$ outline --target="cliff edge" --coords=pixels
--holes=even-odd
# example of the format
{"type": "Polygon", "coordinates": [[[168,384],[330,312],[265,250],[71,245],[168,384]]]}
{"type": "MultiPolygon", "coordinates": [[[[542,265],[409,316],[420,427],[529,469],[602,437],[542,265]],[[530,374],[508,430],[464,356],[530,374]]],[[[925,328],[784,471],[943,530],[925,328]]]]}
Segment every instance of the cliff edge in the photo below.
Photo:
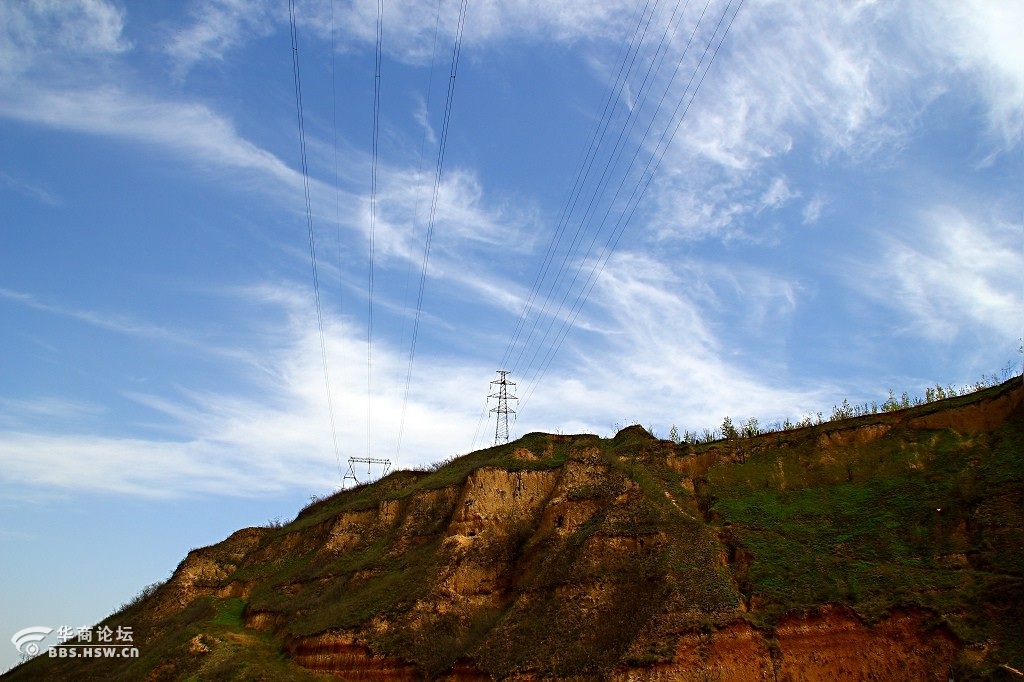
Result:
{"type": "Polygon", "coordinates": [[[216,545],[192,551],[156,592],[104,622],[133,626],[140,657],[133,660],[37,658],[9,672],[3,680],[251,680],[255,679],[440,680],[891,680],[1014,679],[1024,663],[1024,388],[1019,377],[996,388],[902,411],[698,446],[656,440],[640,427],[629,427],[615,436],[530,434],[513,443],[468,454],[434,471],[398,471],[377,482],[317,501],[284,527],[242,529],[216,545]]]}

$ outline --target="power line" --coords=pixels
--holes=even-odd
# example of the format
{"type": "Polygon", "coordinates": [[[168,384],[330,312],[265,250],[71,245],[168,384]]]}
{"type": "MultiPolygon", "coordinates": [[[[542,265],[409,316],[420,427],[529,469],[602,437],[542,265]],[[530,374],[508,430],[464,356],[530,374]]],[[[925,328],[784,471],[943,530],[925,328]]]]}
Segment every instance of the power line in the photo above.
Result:
{"type": "Polygon", "coordinates": [[[301,93],[301,83],[295,10],[294,0],[289,0],[289,9],[294,85],[300,146],[300,153],[309,244],[320,345],[330,419],[333,443],[339,474],[342,474],[329,373],[325,342],[325,337],[319,289],[314,230],[312,218],[307,159],[305,141],[303,108],[301,93]]]}
{"type": "Polygon", "coordinates": [[[740,3],[703,73],[699,82],[687,101],[686,94],[717,35],[732,3],[730,0],[721,17],[677,104],[659,141],[626,204],[628,211],[621,214],[599,257],[595,262],[584,286],[574,302],[571,311],[556,335],[556,341],[548,350],[532,382],[523,404],[529,400],[572,326],[614,251],[626,227],[639,205],[684,117],[726,36],[738,12],[740,3]],[[676,116],[685,100],[686,106],[681,116],[676,116]],[[674,119],[675,125],[670,124],[674,119]]]}
{"type": "MultiPolygon", "coordinates": [[[[667,82],[657,105],[643,134],[638,141],[628,165],[622,173],[614,194],[608,202],[603,216],[592,236],[584,254],[579,258],[571,280],[566,287],[556,310],[551,316],[523,374],[528,374],[533,367],[548,338],[555,323],[559,318],[582,272],[627,181],[648,136],[662,109],[664,103],[710,4],[711,0],[707,0],[670,77],[667,82]]],[[[638,102],[634,107],[621,130],[584,214],[577,235],[581,233],[583,227],[594,214],[598,196],[602,195],[611,179],[610,172],[613,165],[621,159],[627,134],[632,132],[639,117],[631,114],[638,113],[647,104],[646,85],[665,43],[674,17],[680,6],[678,2],[663,34],[658,50],[647,71],[637,97],[638,102]]],[[[643,173],[637,181],[637,187],[643,180],[643,173]]],[[[577,294],[577,301],[582,293],[582,288],[577,294]]],[[[563,328],[568,318],[562,318],[563,328]]],[[[553,345],[546,347],[549,354],[553,345]]],[[[683,98],[690,87],[684,89],[683,98]]],[[[553,282],[551,291],[555,291],[553,282]]]]}
{"type": "Polygon", "coordinates": [[[476,448],[476,444],[487,415],[488,413],[488,405],[486,400],[485,404],[481,411],[473,436],[470,442],[472,450],[476,448]]]}
{"type": "MultiPolygon", "coordinates": [[[[659,139],[640,173],[634,176],[633,170],[656,122],[660,120],[665,101],[707,12],[711,0],[707,1],[696,23],[625,170],[621,172],[615,192],[607,202],[599,224],[595,213],[598,197],[605,196],[605,188],[612,180],[611,173],[625,153],[624,141],[640,119],[640,112],[647,104],[646,91],[652,75],[660,74],[663,51],[680,5],[678,1],[667,24],[657,50],[651,60],[632,109],[620,129],[615,143],[606,158],[600,178],[596,182],[574,237],[563,255],[555,276],[551,278],[538,313],[535,303],[552,267],[569,218],[576,208],[609,126],[607,103],[618,93],[620,97],[626,85],[618,76],[631,74],[636,57],[632,41],[627,49],[601,118],[595,130],[541,267],[505,352],[502,365],[506,365],[519,342],[519,351],[511,370],[518,371],[525,357],[529,359],[521,373],[528,378],[528,392],[520,407],[525,406],[579,316],[581,310],[614,252],[627,225],[631,221],[742,6],[742,0],[734,6],[733,0],[727,3],[659,139]],[[591,261],[590,256],[601,237],[630,177],[636,181],[596,259],[591,261]],[[573,256],[579,261],[568,284],[560,287],[569,261],[573,256]],[[589,231],[592,235],[584,253],[581,238],[585,227],[596,224],[598,228],[589,231]],[[526,339],[521,342],[530,312],[537,313],[526,339]],[[554,293],[559,289],[563,292],[556,309],[549,313],[554,293]],[[537,326],[547,314],[548,324],[536,340],[537,326]],[[560,319],[561,325],[552,337],[553,324],[560,319]],[[731,18],[723,33],[722,24],[731,12],[731,18]],[[580,278],[590,262],[588,276],[580,278]]],[[[633,35],[635,41],[641,23],[646,28],[650,22],[645,5],[633,35]]],[[[474,446],[484,417],[483,412],[474,437],[474,446]]]]}
{"type": "Polygon", "coordinates": [[[378,154],[380,93],[383,13],[383,0],[378,0],[377,9],[374,91],[373,111],[372,149],[369,242],[367,333],[367,458],[371,453],[372,427],[372,354],[375,239],[377,174],[378,154]]]}
{"type": "MultiPolygon", "coordinates": [[[[430,100],[431,100],[437,49],[437,40],[440,22],[441,6],[441,0],[437,1],[434,32],[431,56],[431,63],[426,91],[424,121],[425,119],[423,134],[421,140],[418,175],[425,172],[424,164],[429,125],[430,100]]],[[[412,361],[410,360],[405,383],[396,446],[395,462],[399,461],[404,433],[404,428],[407,412],[409,393],[411,383],[412,361]]],[[[407,299],[411,267],[411,263],[407,266],[403,301],[407,299]]],[[[419,222],[420,206],[418,202],[414,221],[419,222]]],[[[412,344],[413,330],[409,331],[410,347],[412,344]]]]}
{"type": "MultiPolygon", "coordinates": [[[[632,70],[659,4],[659,0],[648,0],[634,16],[636,21],[628,42],[623,49],[615,77],[609,81],[608,93],[603,102],[601,115],[595,125],[585,152],[581,157],[573,183],[563,206],[553,235],[527,298],[501,360],[501,366],[508,366],[513,352],[530,317],[531,312],[536,311],[535,302],[543,286],[583,189],[588,179],[612,120],[616,101],[622,98],[629,74],[632,70]]],[[[515,364],[519,363],[535,332],[548,304],[546,299],[520,348],[515,364]]],[[[576,241],[576,237],[563,256],[556,275],[552,278],[549,293],[553,290],[576,241]]],[[[472,441],[474,447],[488,411],[486,406],[482,409],[472,441]]]]}
{"type": "MultiPolygon", "coordinates": [[[[571,215],[592,167],[611,121],[616,97],[621,97],[626,81],[636,59],[658,5],[657,0],[648,16],[647,11],[651,0],[647,0],[642,10],[622,59],[613,84],[608,90],[601,116],[596,124],[586,151],[580,163],[571,189],[561,212],[556,228],[528,297],[501,361],[502,366],[507,366],[512,352],[533,307],[564,234],[571,215]]],[[[527,346],[536,327],[536,320],[522,346],[527,346]]]]}
{"type": "MultiPolygon", "coordinates": [[[[335,217],[337,228],[339,280],[338,306],[340,315],[344,316],[344,294],[343,279],[341,275],[344,271],[344,255],[341,213],[341,193],[338,146],[337,103],[336,72],[336,42],[335,1],[331,0],[331,89],[333,145],[333,162],[335,197],[335,217]]],[[[340,344],[341,364],[343,368],[346,363],[346,344],[340,344]]],[[[341,465],[339,457],[339,471],[341,465]]]]}
{"type": "Polygon", "coordinates": [[[621,214],[580,295],[574,303],[572,313],[563,325],[556,342],[549,351],[521,406],[528,402],[540,380],[576,319],[617,246],[626,227],[634,215],[672,142],[730,30],[745,0],[739,0],[732,16],[688,100],[685,95],[696,74],[700,72],[700,68],[733,4],[730,0],[722,14],[685,90],[677,103],[672,116],[642,174],[641,179],[627,203],[627,208],[632,202],[632,208],[621,214]],[[684,101],[686,105],[681,114],[677,115],[684,101]]]}
{"type": "MultiPolygon", "coordinates": [[[[571,255],[581,242],[585,231],[612,176],[612,172],[622,155],[625,145],[637,123],[641,112],[647,103],[648,83],[653,84],[652,73],[656,76],[661,69],[663,52],[676,16],[679,12],[681,0],[677,0],[654,55],[649,64],[636,95],[636,103],[629,111],[620,129],[590,197],[571,244],[548,291],[553,294],[571,255]]],[[[585,253],[576,268],[555,313],[549,317],[548,325],[534,350],[524,374],[532,367],[549,334],[554,321],[559,317],[590,253],[599,236],[604,224],[603,219],[592,237],[585,253]]],[[[535,320],[533,332],[546,312],[551,299],[549,295],[535,320]]],[[[643,146],[643,142],[651,125],[639,140],[633,159],[643,146]]],[[[622,175],[619,187],[625,182],[632,167],[632,161],[622,175]]],[[[512,368],[516,371],[526,350],[525,345],[512,368]]],[[[618,193],[608,203],[605,216],[611,211],[618,193]]],[[[662,107],[660,102],[651,118],[652,125],[662,107]]],[[[681,63],[686,53],[685,49],[676,66],[681,63]]],[[[670,80],[665,92],[672,86],[670,80]]],[[[699,18],[694,33],[700,22],[699,18]]]]}
{"type": "Polygon", "coordinates": [[[447,93],[436,165],[432,197],[422,260],[416,307],[413,324],[408,361],[400,429],[400,435],[404,428],[405,408],[407,404],[415,356],[425,288],[425,284],[434,229],[441,177],[451,118],[453,101],[467,7],[467,0],[461,2],[451,63],[447,93]]]}
{"type": "MultiPolygon", "coordinates": [[[[648,101],[648,94],[662,68],[670,39],[685,15],[690,0],[676,0],[636,93],[634,101],[617,131],[609,151],[605,154],[605,140],[609,138],[616,102],[623,100],[629,80],[658,10],[658,3],[647,2],[640,11],[628,45],[623,52],[615,78],[608,89],[600,119],[596,125],[559,219],[557,228],[503,358],[503,364],[510,364],[515,373],[527,359],[523,374],[529,375],[551,334],[553,323],[561,317],[588,257],[600,235],[600,228],[592,235],[582,260],[576,254],[580,253],[606,186],[611,182],[617,165],[648,101]],[[553,276],[547,279],[559,246],[578,206],[585,206],[574,233],[553,276]],[[557,299],[556,292],[566,280],[563,276],[569,269],[570,258],[579,261],[556,309],[549,314],[549,309],[557,299]],[[535,313],[513,363],[509,361],[531,313],[535,313]],[[538,307],[535,303],[547,280],[547,291],[538,307]],[[538,338],[538,328],[547,315],[548,323],[538,338]],[[595,181],[586,189],[592,173],[598,168],[595,181]],[[588,198],[581,204],[585,191],[588,198]]],[[[656,120],[661,108],[660,102],[650,121],[656,120]]],[[[622,176],[622,183],[629,177],[628,168],[622,176]]],[[[637,145],[642,147],[646,132],[637,145]]],[[[614,206],[613,200],[606,210],[611,211],[614,206]]],[[[679,61],[685,57],[685,50],[679,61]]]]}
{"type": "Polygon", "coordinates": [[[331,88],[333,165],[335,192],[335,215],[337,226],[337,237],[339,249],[339,272],[343,272],[343,251],[342,246],[343,240],[341,214],[341,197],[339,163],[338,146],[337,105],[336,70],[336,36],[335,11],[335,0],[330,0],[331,42],[331,88]]]}

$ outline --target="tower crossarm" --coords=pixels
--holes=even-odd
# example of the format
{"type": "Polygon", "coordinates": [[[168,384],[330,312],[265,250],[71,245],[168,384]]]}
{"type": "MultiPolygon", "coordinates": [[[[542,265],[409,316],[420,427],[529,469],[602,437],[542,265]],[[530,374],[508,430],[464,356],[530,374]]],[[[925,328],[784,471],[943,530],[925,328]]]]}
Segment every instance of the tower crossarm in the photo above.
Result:
{"type": "Polygon", "coordinates": [[[371,465],[381,465],[382,469],[381,478],[387,475],[391,465],[391,460],[386,458],[364,457],[354,457],[348,457],[349,467],[343,479],[343,488],[348,479],[353,480],[357,485],[361,483],[355,472],[354,464],[367,464],[367,479],[371,479],[371,465]]]}

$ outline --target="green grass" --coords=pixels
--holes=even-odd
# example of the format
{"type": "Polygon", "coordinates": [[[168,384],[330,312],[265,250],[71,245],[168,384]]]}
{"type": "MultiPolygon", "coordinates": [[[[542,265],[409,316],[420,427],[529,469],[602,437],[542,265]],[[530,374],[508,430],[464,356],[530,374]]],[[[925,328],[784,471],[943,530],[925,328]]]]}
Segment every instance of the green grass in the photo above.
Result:
{"type": "Polygon", "coordinates": [[[829,604],[847,604],[871,622],[895,607],[912,605],[935,611],[956,634],[968,641],[1000,641],[1006,654],[1020,664],[1020,634],[1006,638],[1010,621],[1022,615],[1019,605],[982,617],[978,609],[991,609],[993,584],[1012,595],[1024,591],[1022,572],[1024,477],[1021,444],[1022,426],[1019,419],[1011,420],[994,435],[963,436],[951,431],[892,432],[874,443],[821,450],[801,446],[782,454],[768,450],[751,456],[745,463],[715,466],[708,471],[707,503],[716,524],[754,556],[749,571],[750,588],[762,606],[757,618],[765,624],[788,612],[829,604]],[[970,557],[969,566],[954,557],[970,557]]]}
{"type": "Polygon", "coordinates": [[[242,618],[246,603],[242,598],[228,598],[220,600],[216,603],[216,614],[210,621],[211,624],[239,630],[245,626],[242,618]]]}
{"type": "MultiPolygon", "coordinates": [[[[529,670],[541,677],[605,677],[622,661],[644,666],[671,660],[680,632],[708,633],[741,616],[768,633],[781,616],[830,604],[846,605],[872,623],[898,608],[923,607],[964,641],[988,646],[983,662],[958,661],[957,678],[993,676],[1000,662],[1024,669],[1024,612],[1024,424],[1018,414],[994,433],[965,436],[948,430],[912,431],[899,423],[907,415],[879,415],[892,429],[883,437],[867,443],[822,447],[822,434],[872,421],[873,417],[709,445],[679,446],[655,439],[638,427],[624,430],[613,439],[535,434],[447,462],[433,471],[395,472],[379,482],[315,501],[284,527],[264,530],[260,547],[222,584],[246,580],[253,588],[247,599],[200,596],[179,613],[153,617],[143,600],[107,620],[138,626],[141,657],[115,670],[97,661],[73,672],[113,679],[141,679],[165,665],[167,679],[320,679],[288,662],[283,653],[285,639],[339,630],[359,633],[375,653],[410,660],[427,677],[440,674],[462,655],[496,678],[529,670]],[[465,558],[496,568],[498,589],[487,601],[451,599],[435,611],[432,600],[441,598],[438,579],[453,555],[442,546],[461,487],[474,471],[487,467],[515,471],[553,470],[596,450],[600,475],[563,491],[565,502],[591,502],[597,511],[571,533],[542,527],[533,518],[475,540],[465,558]],[[397,507],[397,523],[367,525],[353,547],[337,556],[322,550],[332,526],[341,513],[379,510],[384,503],[397,507]],[[279,633],[245,630],[245,615],[265,611],[280,615],[285,623],[279,633]],[[195,637],[211,650],[205,654],[188,653],[195,637]],[[740,614],[739,603],[753,603],[754,612],[740,614]]],[[[26,666],[52,679],[74,678],[66,661],[26,666]]],[[[986,397],[985,392],[948,401],[963,404],[986,397]]],[[[907,414],[921,415],[944,407],[932,403],[907,414]]],[[[38,679],[27,672],[10,679],[38,679]]]]}

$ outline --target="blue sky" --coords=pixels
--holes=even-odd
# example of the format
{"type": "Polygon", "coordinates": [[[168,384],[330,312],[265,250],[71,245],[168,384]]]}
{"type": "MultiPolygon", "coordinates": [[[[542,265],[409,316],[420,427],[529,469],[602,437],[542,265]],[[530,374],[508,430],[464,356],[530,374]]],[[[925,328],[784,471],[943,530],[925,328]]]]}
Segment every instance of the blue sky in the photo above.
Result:
{"type": "MultiPolygon", "coordinates": [[[[371,200],[377,2],[297,0],[296,11],[310,203],[337,451],[330,418],[310,260],[287,3],[220,0],[181,2],[35,1],[0,4],[0,604],[0,630],[94,623],[146,584],[166,577],[190,547],[216,542],[237,528],[292,516],[309,498],[336,490],[347,456],[387,457],[406,468],[489,445],[486,397],[497,369],[511,369],[520,401],[512,432],[613,432],[613,425],[640,422],[660,432],[717,426],[725,415],[769,422],[829,411],[838,402],[884,401],[889,388],[922,394],[926,385],[966,384],[1019,360],[1024,265],[1021,192],[1024,119],[1024,5],[1013,1],[803,2],[760,0],[498,2],[468,1],[441,172],[436,174],[460,3],[383,3],[375,200],[371,200]],[[409,363],[426,236],[433,225],[413,362],[409,363]],[[374,298],[368,301],[372,233],[374,298]]],[[[18,654],[4,644],[0,668],[18,654]]]]}

